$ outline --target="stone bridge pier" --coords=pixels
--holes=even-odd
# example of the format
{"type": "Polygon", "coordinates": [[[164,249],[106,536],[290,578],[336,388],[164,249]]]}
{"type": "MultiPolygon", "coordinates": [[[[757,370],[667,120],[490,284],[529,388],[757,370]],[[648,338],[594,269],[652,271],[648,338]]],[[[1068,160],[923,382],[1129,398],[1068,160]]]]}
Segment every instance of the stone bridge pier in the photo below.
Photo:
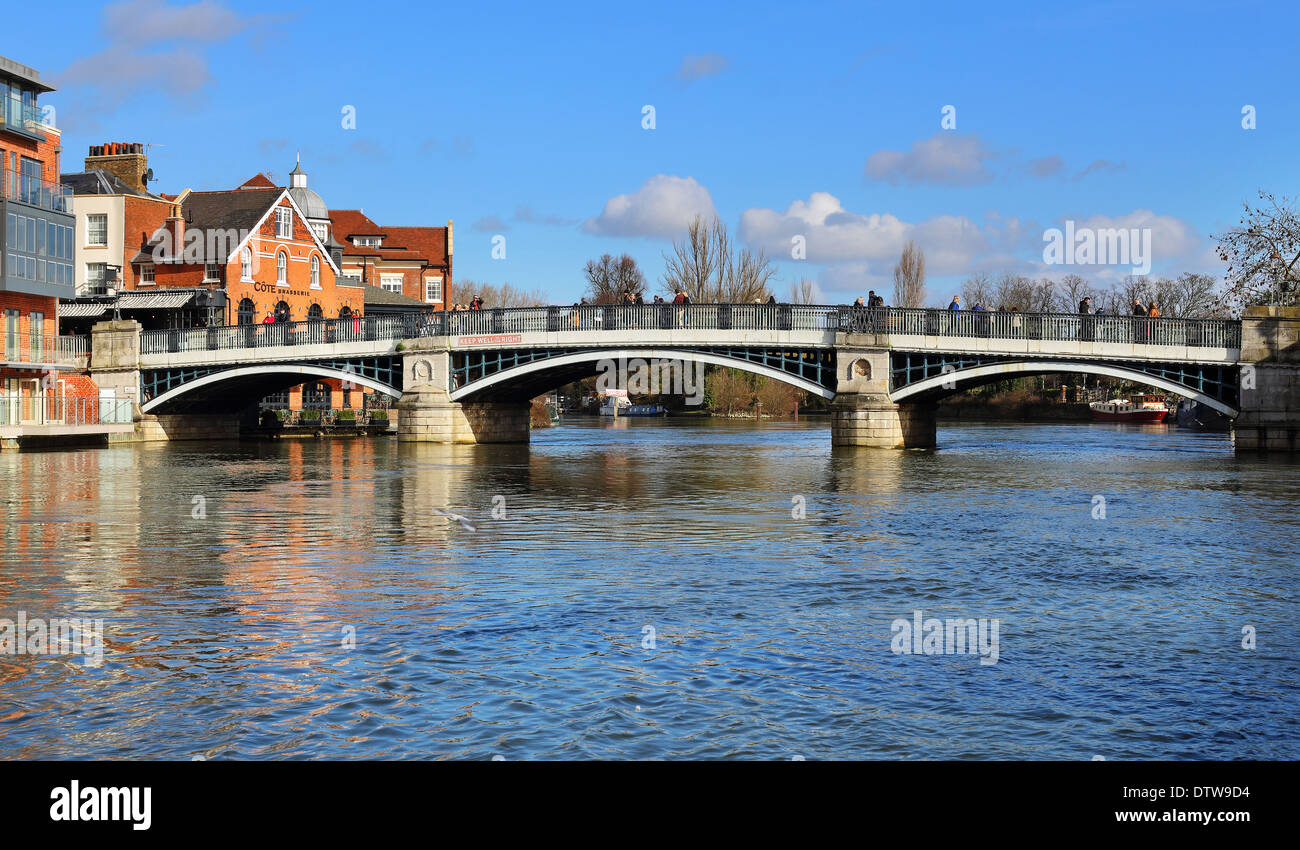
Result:
{"type": "Polygon", "coordinates": [[[1259,306],[1247,308],[1242,319],[1241,368],[1239,395],[1239,414],[1232,425],[1232,437],[1236,451],[1300,452],[1300,307],[1259,306]]]}
{"type": "Polygon", "coordinates": [[[832,445],[886,448],[934,448],[936,444],[936,405],[932,403],[894,403],[889,394],[890,372],[890,354],[889,349],[859,346],[850,338],[845,345],[836,344],[836,395],[831,404],[832,445]]]}
{"type": "Polygon", "coordinates": [[[404,341],[403,368],[403,393],[398,405],[398,441],[453,444],[494,443],[527,443],[530,439],[530,400],[510,400],[455,402],[449,397],[450,348],[445,340],[423,338],[404,341]]]}

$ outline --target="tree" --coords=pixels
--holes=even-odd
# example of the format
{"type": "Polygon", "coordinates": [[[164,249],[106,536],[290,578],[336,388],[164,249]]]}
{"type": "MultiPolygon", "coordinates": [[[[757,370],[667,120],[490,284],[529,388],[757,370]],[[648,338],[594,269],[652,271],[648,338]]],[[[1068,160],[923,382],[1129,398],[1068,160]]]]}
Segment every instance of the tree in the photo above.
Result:
{"type": "Polygon", "coordinates": [[[765,301],[769,295],[768,284],[775,275],[776,269],[761,249],[756,253],[747,248],[735,252],[726,225],[716,216],[707,222],[697,215],[688,226],[686,238],[673,242],[672,254],[664,253],[665,267],[661,283],[665,291],[671,294],[681,287],[695,303],[748,303],[756,300],[765,301]]]}
{"type": "Polygon", "coordinates": [[[1249,306],[1267,303],[1300,304],[1300,218],[1290,197],[1277,197],[1260,189],[1258,193],[1260,204],[1256,207],[1243,203],[1244,213],[1239,226],[1217,236],[1219,257],[1229,264],[1225,279],[1227,285],[1224,300],[1236,306],[1249,306]]]}
{"type": "Polygon", "coordinates": [[[1156,281],[1154,288],[1155,299],[1159,305],[1162,315],[1174,318],[1211,318],[1223,311],[1216,288],[1217,280],[1214,276],[1188,272],[1175,279],[1162,278],[1156,281]]]}
{"type": "Polygon", "coordinates": [[[963,309],[973,309],[977,304],[988,310],[994,298],[994,287],[990,274],[983,272],[971,274],[962,285],[960,294],[963,309]]]}
{"type": "Polygon", "coordinates": [[[597,260],[588,260],[583,272],[588,282],[586,293],[588,300],[594,304],[612,304],[621,302],[623,290],[630,290],[634,296],[644,293],[646,284],[644,275],[639,268],[634,258],[626,253],[617,258],[607,253],[603,255],[597,260]]]}
{"type": "MultiPolygon", "coordinates": [[[[1079,304],[1086,298],[1092,297],[1096,302],[1098,294],[1089,282],[1078,274],[1068,274],[1063,277],[1059,286],[1059,296],[1056,307],[1058,312],[1073,313],[1078,311],[1079,304]]],[[[1094,302],[1094,307],[1098,306],[1094,302]]]]}
{"type": "Polygon", "coordinates": [[[467,304],[475,294],[481,297],[485,308],[525,307],[544,306],[549,303],[546,293],[540,289],[526,291],[518,288],[509,282],[499,285],[477,282],[470,280],[462,280],[455,283],[456,298],[461,305],[467,304]]]}
{"type": "Polygon", "coordinates": [[[817,284],[810,279],[804,278],[796,283],[792,283],[790,289],[790,304],[819,304],[820,294],[817,284]]]}
{"type": "Polygon", "coordinates": [[[925,295],[925,262],[923,253],[918,249],[913,241],[909,239],[904,246],[899,262],[894,268],[894,300],[897,307],[920,307],[924,305],[925,295]]]}

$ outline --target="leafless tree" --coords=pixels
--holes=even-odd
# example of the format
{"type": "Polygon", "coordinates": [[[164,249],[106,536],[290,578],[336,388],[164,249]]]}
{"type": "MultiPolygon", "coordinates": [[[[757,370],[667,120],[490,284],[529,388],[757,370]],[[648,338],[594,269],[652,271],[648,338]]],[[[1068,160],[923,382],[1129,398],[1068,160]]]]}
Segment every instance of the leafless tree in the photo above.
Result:
{"type": "Polygon", "coordinates": [[[894,268],[894,300],[897,307],[920,307],[924,305],[925,297],[925,262],[924,255],[912,240],[908,240],[903,249],[899,262],[894,268]]]}
{"type": "Polygon", "coordinates": [[[509,307],[521,307],[544,306],[549,303],[546,293],[540,289],[525,291],[508,282],[500,285],[477,282],[468,279],[455,282],[455,301],[465,307],[476,294],[482,298],[484,308],[509,307]]]}
{"type": "Polygon", "coordinates": [[[607,253],[596,260],[588,260],[584,268],[584,275],[588,282],[586,292],[588,300],[594,304],[612,304],[621,302],[624,290],[630,290],[634,296],[645,291],[645,279],[634,258],[627,254],[616,258],[607,253]]]}
{"type": "Polygon", "coordinates": [[[1244,213],[1239,226],[1217,236],[1219,257],[1230,264],[1225,277],[1227,287],[1222,300],[1233,308],[1269,303],[1300,304],[1300,217],[1291,198],[1281,197],[1258,190],[1259,205],[1253,208],[1243,203],[1244,213]]]}
{"type": "Polygon", "coordinates": [[[803,278],[796,283],[792,282],[790,288],[790,303],[797,304],[815,304],[819,302],[820,294],[817,284],[812,280],[807,278],[803,278]]]}
{"type": "Polygon", "coordinates": [[[680,287],[697,303],[743,303],[766,299],[769,294],[768,285],[777,270],[761,250],[756,253],[747,248],[735,251],[725,224],[716,215],[709,223],[697,215],[689,224],[686,237],[673,243],[672,254],[664,253],[665,269],[662,280],[664,291],[671,293],[680,287]]]}
{"type": "Polygon", "coordinates": [[[1227,313],[1216,290],[1217,280],[1214,276],[1196,273],[1185,273],[1174,279],[1163,278],[1155,281],[1153,288],[1154,297],[1160,307],[1162,315],[1174,318],[1208,318],[1227,313]]]}
{"type": "Polygon", "coordinates": [[[1074,313],[1078,310],[1078,306],[1084,299],[1089,297],[1093,298],[1095,308],[1098,293],[1088,281],[1076,273],[1063,276],[1058,288],[1059,295],[1057,301],[1056,308],[1058,312],[1074,313]]]}
{"type": "Polygon", "coordinates": [[[989,274],[984,272],[980,272],[970,275],[962,285],[960,295],[963,309],[972,309],[976,304],[988,309],[995,297],[993,280],[989,274]]]}

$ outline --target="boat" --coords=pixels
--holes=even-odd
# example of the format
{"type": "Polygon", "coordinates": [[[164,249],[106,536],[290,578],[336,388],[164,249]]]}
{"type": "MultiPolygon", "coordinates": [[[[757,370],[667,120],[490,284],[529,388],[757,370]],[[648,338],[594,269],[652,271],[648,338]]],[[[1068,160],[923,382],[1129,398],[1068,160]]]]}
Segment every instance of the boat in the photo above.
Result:
{"type": "Polygon", "coordinates": [[[1204,431],[1228,431],[1232,420],[1224,414],[1198,401],[1185,398],[1180,400],[1177,406],[1175,420],[1179,427],[1204,431]]]}
{"type": "Polygon", "coordinates": [[[658,416],[667,415],[668,409],[663,404],[632,404],[625,397],[607,398],[600,408],[599,413],[603,416],[615,416],[614,404],[618,403],[617,416],[658,416]]]}
{"type": "Polygon", "coordinates": [[[1139,394],[1131,399],[1115,398],[1105,402],[1091,402],[1090,407],[1094,421],[1109,421],[1151,423],[1162,423],[1170,413],[1164,396],[1156,394],[1139,394]]]}

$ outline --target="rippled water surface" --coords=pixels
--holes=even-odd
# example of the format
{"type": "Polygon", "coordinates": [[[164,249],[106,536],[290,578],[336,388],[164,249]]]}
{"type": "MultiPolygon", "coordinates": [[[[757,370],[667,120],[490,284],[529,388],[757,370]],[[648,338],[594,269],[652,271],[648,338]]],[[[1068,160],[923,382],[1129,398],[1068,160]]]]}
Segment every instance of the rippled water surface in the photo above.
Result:
{"type": "Polygon", "coordinates": [[[0,758],[904,758],[1224,759],[1300,757],[1299,483],[1296,463],[1235,457],[1225,436],[1105,425],[940,426],[938,453],[832,449],[825,421],[779,424],[576,420],[533,435],[532,446],[405,446],[386,439],[171,445],[0,455],[0,493],[5,497],[0,616],[103,618],[106,647],[102,667],[75,656],[0,655],[0,758]],[[925,616],[998,619],[999,661],[981,665],[977,655],[895,655],[890,624],[921,609],[925,616]],[[1244,626],[1255,628],[1257,649],[1242,649],[1244,626]]]}

